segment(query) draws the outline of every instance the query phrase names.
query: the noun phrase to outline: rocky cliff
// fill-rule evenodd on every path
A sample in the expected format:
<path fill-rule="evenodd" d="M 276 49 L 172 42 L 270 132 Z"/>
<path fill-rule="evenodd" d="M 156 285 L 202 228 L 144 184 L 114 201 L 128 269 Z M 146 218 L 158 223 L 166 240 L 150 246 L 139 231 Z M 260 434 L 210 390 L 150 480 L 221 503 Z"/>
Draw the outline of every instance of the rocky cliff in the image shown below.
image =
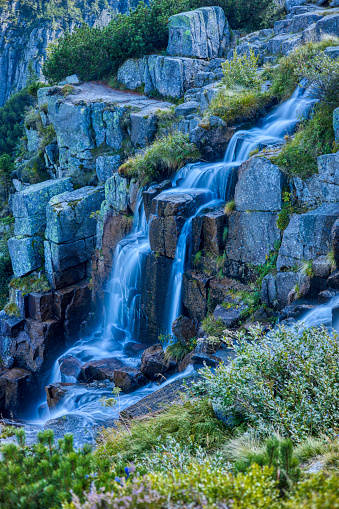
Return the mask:
<path fill-rule="evenodd" d="M 124 13 L 135 6 L 138 2 L 126 0 L 94 0 L 87 2 L 85 7 L 83 1 L 67 2 L 64 7 L 56 7 L 54 3 L 47 0 L 33 5 L 25 0 L 8 0 L 0 10 L 0 108 L 12 93 L 25 87 L 29 74 L 29 63 L 31 62 L 33 70 L 43 82 L 42 66 L 46 57 L 48 45 L 52 43 L 65 33 L 73 31 L 76 27 L 86 23 L 91 26 L 103 26 L 108 24 L 115 12 Z"/>

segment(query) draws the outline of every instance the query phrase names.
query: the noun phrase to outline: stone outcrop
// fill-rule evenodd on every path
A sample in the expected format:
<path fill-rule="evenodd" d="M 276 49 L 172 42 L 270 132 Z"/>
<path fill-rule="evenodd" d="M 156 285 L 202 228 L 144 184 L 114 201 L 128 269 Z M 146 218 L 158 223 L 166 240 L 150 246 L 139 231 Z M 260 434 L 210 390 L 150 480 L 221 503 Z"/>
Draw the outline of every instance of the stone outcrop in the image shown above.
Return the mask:
<path fill-rule="evenodd" d="M 72 190 L 72 185 L 69 177 L 64 179 L 50 180 L 30 186 L 21 191 L 14 194 L 12 207 L 15 220 L 15 227 L 14 232 L 16 236 L 10 239 L 8 243 L 14 274 L 18 277 L 23 276 L 39 268 L 43 265 L 43 255 L 42 241 L 46 225 L 46 208 L 49 201 L 54 196 L 64 192 Z"/>
<path fill-rule="evenodd" d="M 176 372 L 177 368 L 177 364 L 173 361 L 166 361 L 163 348 L 160 344 L 155 344 L 144 351 L 141 358 L 141 372 L 150 380 L 157 380 L 160 382 L 165 378 Z"/>
<path fill-rule="evenodd" d="M 18 418 L 23 417 L 28 410 L 31 402 L 28 396 L 36 391 L 37 387 L 29 371 L 22 369 L 16 368 L 8 370 L 0 367 L 0 405 L 2 416 L 11 418 L 14 416 Z"/>
<path fill-rule="evenodd" d="M 157 119 L 155 112 L 168 110 L 172 105 L 158 100 L 149 99 L 144 96 L 113 90 L 103 85 L 91 83 L 87 83 L 75 87 L 67 96 L 61 94 L 62 87 L 41 88 L 38 92 L 38 100 L 39 108 L 47 111 L 46 118 L 55 128 L 59 154 L 57 169 L 57 177 L 68 175 L 78 175 L 88 172 L 92 174 L 96 169 L 96 153 L 100 147 L 100 155 L 115 156 L 121 156 L 123 144 L 127 142 L 136 148 L 144 147 L 153 141 L 156 129 Z M 102 177 L 99 160 L 98 167 L 100 180 Z"/>
<path fill-rule="evenodd" d="M 268 160 L 254 157 L 245 162 L 239 169 L 238 180 L 235 190 L 235 211 L 231 213 L 229 219 L 228 236 L 226 246 L 226 253 L 229 260 L 257 265 L 265 263 L 267 257 L 280 239 L 280 233 L 277 226 L 277 218 L 282 206 L 281 198 L 284 179 L 282 172 Z"/>
<path fill-rule="evenodd" d="M 125 367 L 114 371 L 114 382 L 115 386 L 120 388 L 123 393 L 131 393 L 150 382 L 143 373 L 139 370 L 135 368 L 129 367 Z"/>
<path fill-rule="evenodd" d="M 304 260 L 314 260 L 320 256 L 328 254 L 331 249 L 331 233 L 332 227 L 339 215 L 339 203 L 324 204 L 316 209 L 301 215 L 294 215 L 291 220 L 283 235 L 282 242 L 279 252 L 277 262 L 277 266 L 278 270 L 290 268 L 300 264 Z"/>
<path fill-rule="evenodd" d="M 230 43 L 231 37 L 228 22 L 225 17 L 224 10 L 220 7 L 204 7 L 195 10 L 178 14 L 170 17 L 169 24 L 169 41 L 167 49 L 167 53 L 172 56 L 178 56 L 204 58 L 213 58 L 222 56 Z"/>
<path fill-rule="evenodd" d="M 78 376 L 78 380 L 87 382 L 91 382 L 96 380 L 101 381 L 108 380 L 114 382 L 114 373 L 116 369 L 122 368 L 122 362 L 117 359 L 113 358 L 108 358 L 106 359 L 89 361 L 82 365 L 80 374 Z"/>
<path fill-rule="evenodd" d="M 323 155 L 318 157 L 318 173 L 305 180 L 304 180 L 299 177 L 295 177 L 293 181 L 298 201 L 302 206 L 314 207 L 323 203 L 333 203 L 339 201 L 339 152 L 336 153 Z"/>
<path fill-rule="evenodd" d="M 21 1 L 10 0 L 0 7 L 0 108 L 12 93 L 25 87 L 29 76 L 29 63 L 41 81 L 45 81 L 42 72 L 42 67 L 46 57 L 48 45 L 58 39 L 66 32 L 73 31 L 75 27 L 81 26 L 84 22 L 91 26 L 101 27 L 108 24 L 116 11 L 124 13 L 129 11 L 130 7 L 135 7 L 135 2 L 117 2 L 110 0 L 95 10 L 79 1 L 75 2 L 73 11 L 66 17 L 54 17 L 49 20 L 44 16 L 38 17 L 39 8 L 35 9 L 29 7 L 22 11 Z"/>
<path fill-rule="evenodd" d="M 156 92 L 164 97 L 176 98 L 180 98 L 190 89 L 195 87 L 204 86 L 216 81 L 223 76 L 221 63 L 225 60 L 221 58 L 213 58 L 209 61 L 186 57 L 179 57 L 151 55 L 146 57 L 138 59 L 129 59 L 119 68 L 117 77 L 118 81 L 128 89 L 133 90 L 143 87 L 146 95 Z"/>
<path fill-rule="evenodd" d="M 61 194 L 51 199 L 47 207 L 47 216 L 46 239 L 44 243 L 45 255 L 46 273 L 52 289 L 58 289 L 84 279 L 88 273 L 87 263 L 91 259 L 96 243 L 96 219 L 91 215 L 99 210 L 104 199 L 104 188 L 85 187 L 74 191 Z"/>

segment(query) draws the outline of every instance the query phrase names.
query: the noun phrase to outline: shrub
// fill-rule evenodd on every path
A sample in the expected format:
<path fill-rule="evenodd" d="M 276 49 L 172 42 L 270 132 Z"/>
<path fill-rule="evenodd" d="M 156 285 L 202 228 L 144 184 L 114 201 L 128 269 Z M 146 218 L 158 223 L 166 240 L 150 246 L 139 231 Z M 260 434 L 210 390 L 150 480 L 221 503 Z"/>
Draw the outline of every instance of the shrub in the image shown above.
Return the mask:
<path fill-rule="evenodd" d="M 67 34 L 56 43 L 50 46 L 50 53 L 43 69 L 45 76 L 52 82 L 58 82 L 66 76 L 75 73 L 83 80 L 101 79 L 105 76 L 115 73 L 118 67 L 127 59 L 133 57 L 139 57 L 152 52 L 165 49 L 168 42 L 168 19 L 171 15 L 208 5 L 219 5 L 224 9 L 226 17 L 234 29 L 245 25 L 249 27 L 259 26 L 262 15 L 273 2 L 265 0 L 248 0 L 245 5 L 243 0 L 153 0 L 148 8 L 143 2 L 138 3 L 136 9 L 127 14 L 117 14 L 107 27 L 101 28 L 90 28 L 86 25 L 73 31 L 72 35 Z"/>
<path fill-rule="evenodd" d="M 9 216 L 0 220 L 0 226 L 1 230 L 0 239 L 0 309 L 3 309 L 8 299 L 8 286 L 13 274 L 11 261 L 8 248 L 7 242 L 9 238 L 13 236 L 14 230 L 14 217 Z"/>
<path fill-rule="evenodd" d="M 262 78 L 258 73 L 258 56 L 255 56 L 254 51 L 251 49 L 249 54 L 238 55 L 235 49 L 232 60 L 226 60 L 222 65 L 223 73 L 224 75 L 223 82 L 227 88 L 231 89 L 237 86 L 242 86 L 248 88 L 252 88 L 259 89 L 262 82 Z"/>
<path fill-rule="evenodd" d="M 26 110 L 32 103 L 32 97 L 27 92 L 27 90 L 23 90 L 11 96 L 4 106 L 0 108 L 0 156 L 5 153 L 11 156 L 19 140 L 23 135 L 23 120 Z"/>
<path fill-rule="evenodd" d="M 202 325 L 203 330 L 209 335 L 209 336 L 217 338 L 222 338 L 224 335 L 225 325 L 221 319 L 219 317 L 217 320 L 212 316 L 214 315 L 209 315 L 203 320 Z"/>
<path fill-rule="evenodd" d="M 212 470 L 207 460 L 203 465 L 192 464 L 188 471 L 183 472 L 178 469 L 165 474 L 161 473 L 150 474 L 123 485 L 118 495 L 111 493 L 98 493 L 95 489 L 88 496 L 85 504 L 81 505 L 77 497 L 73 496 L 73 503 L 64 509 L 98 509 L 104 507 L 108 509 L 123 507 L 127 509 L 146 508 L 162 508 L 173 509 L 187 507 L 198 509 L 202 507 L 217 508 L 226 508 L 231 506 L 235 509 L 274 509 L 278 507 L 277 502 L 279 493 L 274 482 L 271 477 L 271 471 L 266 466 L 263 470 L 255 464 L 248 473 L 235 476 L 229 473 L 225 473 L 223 469 Z"/>
<path fill-rule="evenodd" d="M 38 432 L 38 442 L 30 447 L 25 445 L 25 431 L 21 429 L 16 432 L 19 445 L 11 443 L 3 445 L 1 449 L 2 457 L 0 464 L 0 504 L 2 509 L 25 508 L 29 509 L 48 508 L 60 508 L 63 501 L 70 501 L 72 491 L 81 497 L 84 490 L 88 491 L 93 480 L 97 478 L 98 485 L 108 487 L 114 479 L 114 473 L 110 472 L 109 465 L 105 460 L 96 458 L 92 453 L 90 446 L 85 446 L 80 450 L 76 451 L 73 446 L 73 437 L 67 434 L 55 447 L 53 431 Z"/>
<path fill-rule="evenodd" d="M 283 505 L 284 509 L 339 509 L 339 478 L 338 474 L 327 477 L 326 473 L 318 473 L 320 474 L 314 475 L 298 484 L 292 497 Z"/>
<path fill-rule="evenodd" d="M 147 184 L 154 180 L 162 180 L 170 177 L 187 163 L 199 159 L 201 156 L 199 151 L 193 143 L 189 143 L 189 137 L 179 132 L 157 140 L 143 152 L 130 159 L 119 168 L 119 174 L 123 176 L 134 177 L 141 179 L 143 184 Z"/>
<path fill-rule="evenodd" d="M 339 342 L 337 333 L 332 335 L 324 328 L 314 328 L 302 331 L 297 327 L 288 329 L 283 327 L 279 327 L 270 333 L 270 337 L 262 337 L 260 329 L 253 329 L 246 340 L 244 334 L 238 334 L 239 344 L 233 347 L 239 356 L 227 366 L 221 364 L 213 374 L 207 367 L 200 371 L 204 379 L 195 385 L 195 391 L 207 393 L 211 401 L 228 418 L 236 417 L 249 425 L 256 427 L 259 434 L 266 435 L 272 427 L 298 442 L 308 435 L 318 436 L 323 433 L 332 434 L 339 424 L 339 401 L 338 394 L 339 372 Z"/>

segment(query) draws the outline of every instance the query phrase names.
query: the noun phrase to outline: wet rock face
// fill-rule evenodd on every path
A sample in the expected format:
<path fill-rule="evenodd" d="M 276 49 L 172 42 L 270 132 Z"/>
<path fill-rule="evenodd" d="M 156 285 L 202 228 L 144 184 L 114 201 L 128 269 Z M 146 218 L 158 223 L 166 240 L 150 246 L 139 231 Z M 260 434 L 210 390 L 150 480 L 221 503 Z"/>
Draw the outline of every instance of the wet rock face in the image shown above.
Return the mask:
<path fill-rule="evenodd" d="M 104 199 L 104 188 L 85 187 L 75 191 L 61 194 L 51 199 L 47 207 L 47 214 L 46 241 L 44 242 L 46 270 L 48 279 L 52 288 L 58 289 L 83 279 L 86 275 L 86 266 L 94 251 L 96 239 L 96 221 L 91 214 L 99 210 Z"/>
<path fill-rule="evenodd" d="M 168 282 L 170 279 L 173 260 L 162 256 L 158 256 L 154 253 L 149 253 L 146 257 L 144 264 L 143 277 L 141 284 L 141 316 L 135 333 L 141 343 L 154 344 L 157 340 L 164 323 L 169 303 L 167 294 Z"/>
<path fill-rule="evenodd" d="M 141 361 L 141 372 L 150 380 L 157 380 L 161 381 L 166 374 L 166 378 L 177 371 L 177 364 L 173 361 L 165 361 L 163 348 L 161 344 L 156 344 L 146 349 L 142 356 Z"/>
<path fill-rule="evenodd" d="M 193 270 L 187 270 L 183 276 L 183 283 L 182 298 L 184 306 L 188 313 L 189 317 L 201 321 L 205 318 L 207 311 L 208 293 L 209 283 L 211 279 L 210 277 Z"/>
<path fill-rule="evenodd" d="M 76 380 L 80 374 L 81 370 L 82 363 L 76 358 L 70 355 L 67 355 L 66 357 L 59 359 L 59 363 L 60 369 L 61 374 L 66 377 L 72 377 Z"/>
<path fill-rule="evenodd" d="M 178 14 L 171 17 L 169 24 L 169 41 L 167 51 L 169 55 L 204 58 L 214 58 L 222 55 L 230 43 L 231 36 L 227 21 L 223 10 L 219 7 L 205 7 L 196 10 Z"/>
<path fill-rule="evenodd" d="M 22 417 L 27 410 L 37 389 L 31 373 L 27 370 L 16 368 L 8 370 L 0 367 L 0 406 L 3 417 L 18 418 Z"/>
<path fill-rule="evenodd" d="M 114 373 L 116 369 L 122 368 L 122 362 L 114 358 L 107 358 L 109 359 L 96 360 L 90 361 L 82 365 L 78 380 L 87 382 L 91 382 L 96 380 L 100 381 L 107 380 L 114 382 Z"/>
<path fill-rule="evenodd" d="M 175 336 L 177 340 L 184 344 L 189 344 L 190 340 L 197 337 L 198 331 L 198 321 L 184 316 L 180 316 L 173 322 L 172 327 L 172 331 Z"/>
<path fill-rule="evenodd" d="M 45 387 L 46 394 L 47 398 L 47 405 L 50 410 L 54 408 L 60 404 L 67 394 L 70 389 L 75 385 L 71 383 L 57 383 L 52 383 Z"/>
<path fill-rule="evenodd" d="M 194 254 L 200 251 L 203 251 L 207 253 L 211 253 L 217 257 L 223 254 L 225 246 L 226 235 L 225 234 L 225 229 L 228 225 L 228 217 L 224 212 L 223 208 L 219 207 L 213 210 L 213 209 L 195 217 L 192 222 L 192 253 Z"/>
<path fill-rule="evenodd" d="M 179 238 L 182 229 L 185 223 L 186 219 L 193 215 L 206 200 L 206 193 L 202 191 L 193 191 L 190 193 L 185 193 L 169 194 L 163 193 L 154 198 L 152 202 L 151 212 L 149 224 L 149 234 L 151 249 L 155 252 L 164 256 L 174 259 Z"/>

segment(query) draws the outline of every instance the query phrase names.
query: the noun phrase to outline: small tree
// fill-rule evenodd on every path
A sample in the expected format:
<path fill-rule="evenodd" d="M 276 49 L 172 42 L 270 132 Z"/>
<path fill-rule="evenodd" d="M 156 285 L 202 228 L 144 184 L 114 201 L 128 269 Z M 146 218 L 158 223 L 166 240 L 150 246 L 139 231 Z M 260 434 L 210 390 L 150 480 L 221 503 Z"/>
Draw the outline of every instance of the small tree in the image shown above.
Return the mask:
<path fill-rule="evenodd" d="M 0 185 L 4 198 L 7 202 L 9 195 L 11 184 L 11 177 L 14 170 L 14 165 L 11 157 L 7 154 L 3 154 L 0 158 Z"/>

